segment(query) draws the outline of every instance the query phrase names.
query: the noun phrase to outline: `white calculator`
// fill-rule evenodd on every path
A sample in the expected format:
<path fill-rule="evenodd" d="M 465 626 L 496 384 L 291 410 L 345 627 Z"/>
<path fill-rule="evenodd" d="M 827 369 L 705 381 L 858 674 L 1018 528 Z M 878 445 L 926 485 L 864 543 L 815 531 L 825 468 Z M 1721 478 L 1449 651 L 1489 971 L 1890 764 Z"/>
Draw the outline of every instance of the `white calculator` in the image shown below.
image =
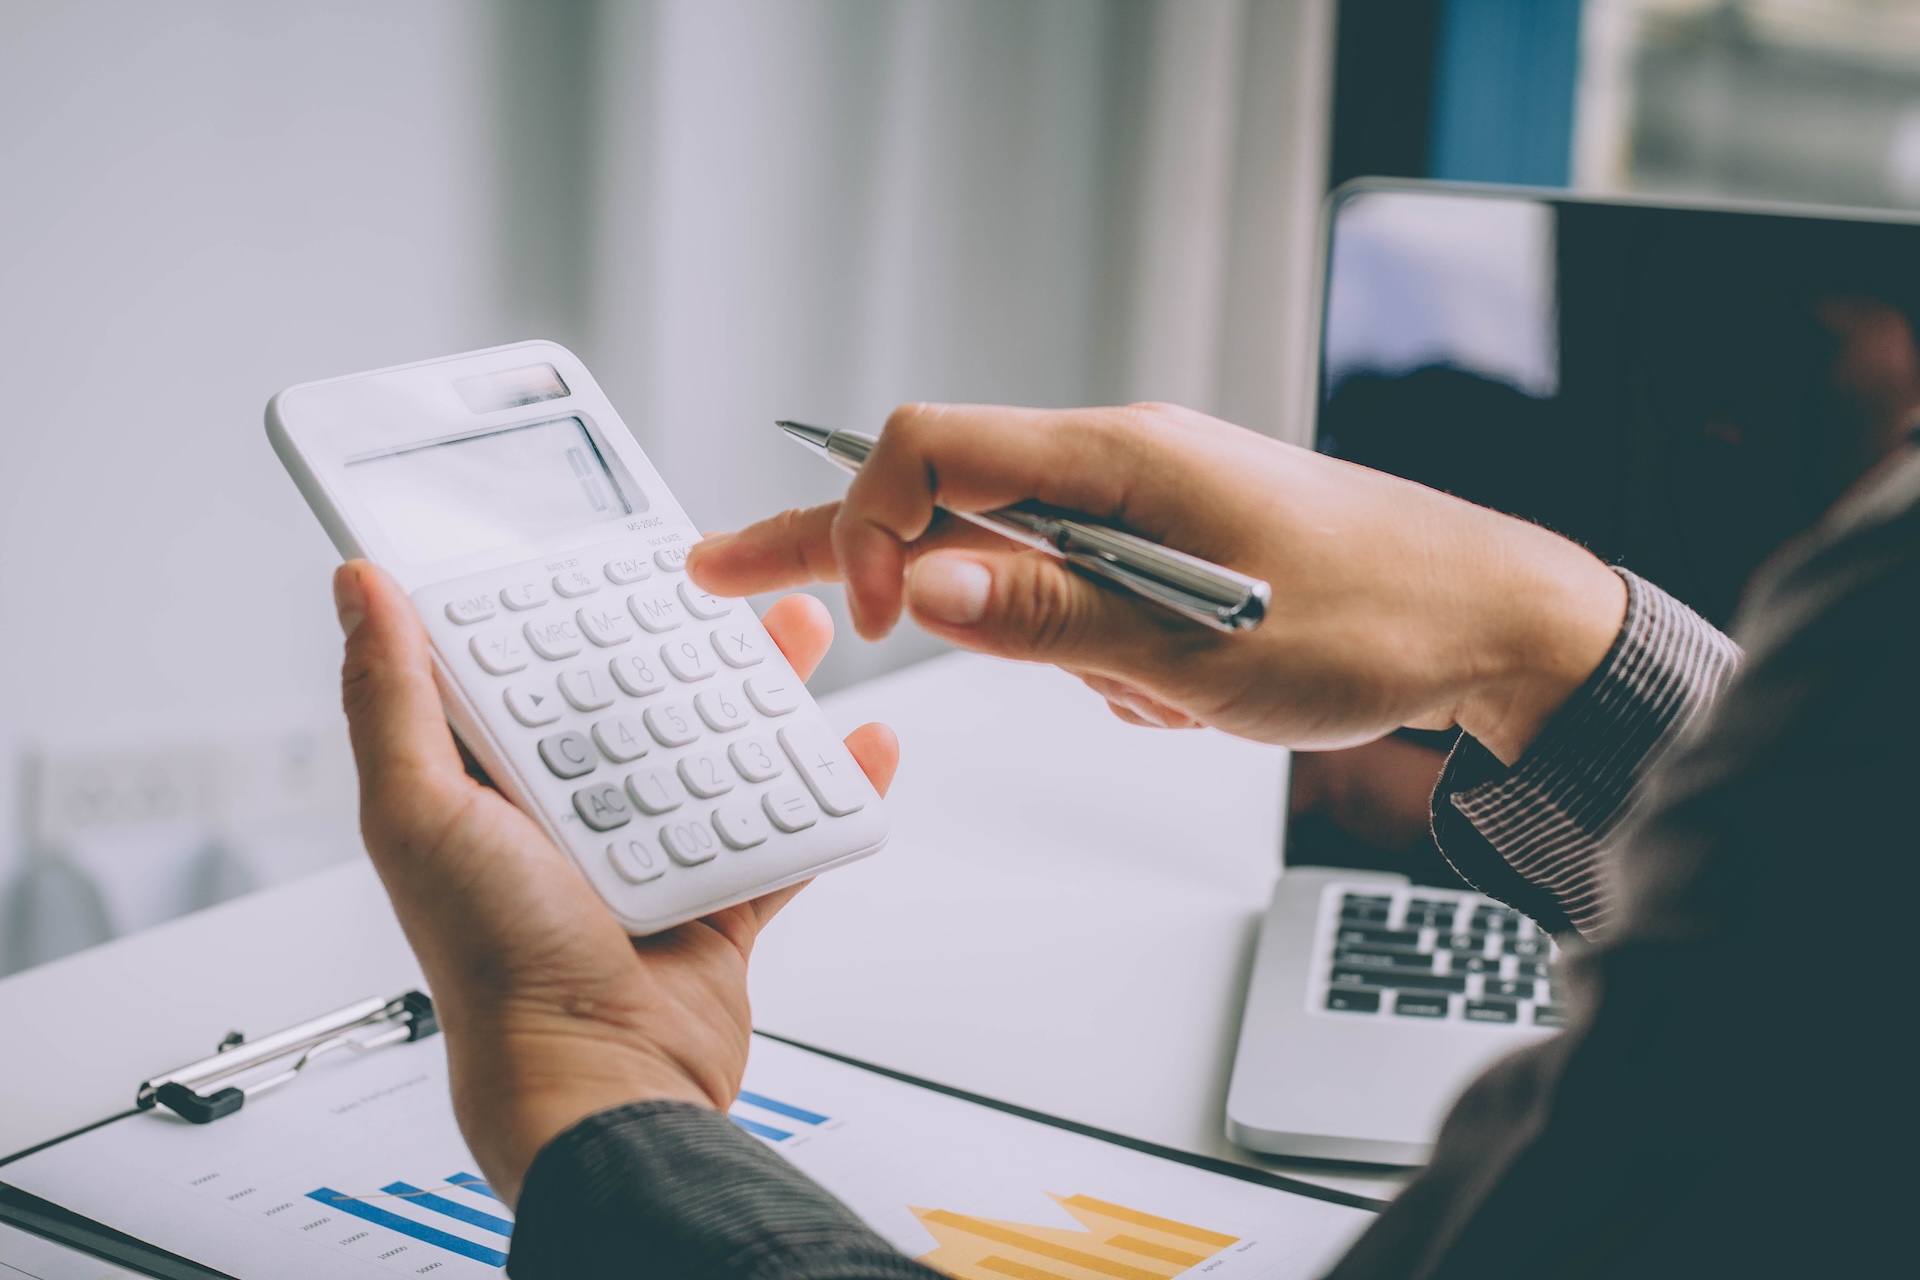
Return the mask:
<path fill-rule="evenodd" d="M 631 934 L 653 933 L 878 851 L 888 834 L 881 800 L 745 601 L 705 594 L 682 571 L 687 550 L 700 536 L 583 364 L 553 342 L 529 342 L 290 387 L 270 400 L 265 419 L 273 446 L 344 557 L 366 557 L 391 572 L 413 598 L 431 636 L 441 692 L 450 723 L 492 779 L 566 851 Z"/>

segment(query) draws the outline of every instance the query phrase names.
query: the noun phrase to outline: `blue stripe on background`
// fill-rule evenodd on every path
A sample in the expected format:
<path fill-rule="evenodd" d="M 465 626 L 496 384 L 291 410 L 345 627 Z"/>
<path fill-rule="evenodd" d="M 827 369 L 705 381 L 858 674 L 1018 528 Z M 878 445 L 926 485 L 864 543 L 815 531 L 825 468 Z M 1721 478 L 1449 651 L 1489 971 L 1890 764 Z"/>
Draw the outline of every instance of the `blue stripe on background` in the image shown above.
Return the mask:
<path fill-rule="evenodd" d="M 323 1187 L 307 1193 L 308 1197 L 326 1206 L 442 1249 L 496 1267 L 505 1266 L 508 1254 L 373 1206 L 330 1188 Z"/>
<path fill-rule="evenodd" d="M 469 1191 L 485 1196 L 498 1202 L 504 1203 L 485 1181 L 476 1175 L 466 1172 L 457 1172 L 447 1177 L 445 1181 Z"/>
<path fill-rule="evenodd" d="M 1443 0 L 1438 37 L 1429 154 L 1429 176 L 1451 180 L 1565 186 L 1570 178 L 1582 0 Z"/>
<path fill-rule="evenodd" d="M 420 1207 L 490 1231 L 505 1237 L 510 1236 L 513 1225 L 511 1221 L 424 1191 L 405 1182 L 394 1182 L 382 1188 L 383 1192 L 401 1197 Z"/>
<path fill-rule="evenodd" d="M 743 1089 L 738 1094 L 739 1100 L 764 1110 L 811 1125 L 818 1125 L 826 1122 L 830 1117 L 810 1111 Z"/>
<path fill-rule="evenodd" d="M 730 1115 L 730 1119 L 738 1126 L 750 1133 L 776 1142 L 790 1138 L 793 1134 L 737 1115 Z"/>

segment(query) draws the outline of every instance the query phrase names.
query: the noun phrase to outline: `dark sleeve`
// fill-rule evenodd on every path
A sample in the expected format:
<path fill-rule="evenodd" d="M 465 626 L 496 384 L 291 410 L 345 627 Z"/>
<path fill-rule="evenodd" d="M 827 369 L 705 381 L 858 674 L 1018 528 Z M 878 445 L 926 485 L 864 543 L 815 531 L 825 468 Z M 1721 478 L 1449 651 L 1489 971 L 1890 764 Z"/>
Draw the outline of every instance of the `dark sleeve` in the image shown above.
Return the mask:
<path fill-rule="evenodd" d="M 543 1147 L 530 1170 L 518 1202 L 507 1271 L 516 1280 L 591 1280 L 655 1276 L 748 1277 L 788 1280 L 931 1280 L 936 1275 L 899 1253 L 821 1187 L 716 1111 L 678 1102 L 633 1103 L 587 1118 Z"/>
<path fill-rule="evenodd" d="M 1634 809 L 1648 770 L 1713 706 L 1741 656 L 1734 642 L 1673 597 L 1633 574 L 1619 571 L 1628 588 L 1628 606 L 1620 633 L 1603 663 L 1550 722 L 1523 758 L 1508 768 L 1470 736 L 1461 736 L 1435 790 L 1432 807 L 1435 838 L 1443 853 L 1470 885 L 1523 911 L 1556 935 L 1574 930 L 1591 939 L 1603 933 L 1615 907 L 1615 886 L 1604 851 Z"/>
<path fill-rule="evenodd" d="M 1910 1174 L 1899 1115 L 1912 1114 L 1912 1054 L 1903 1004 L 1920 849 L 1920 525 L 1920 449 L 1778 555 L 1751 583 L 1733 632 L 1747 649 L 1740 671 L 1710 714 L 1644 781 L 1642 802 L 1609 853 L 1619 884 L 1615 916 L 1598 944 L 1570 946 L 1565 963 L 1573 998 L 1569 1029 L 1503 1060 L 1467 1088 L 1445 1122 L 1431 1164 L 1372 1226 L 1334 1273 L 1338 1280 L 1493 1280 L 1575 1275 L 1596 1280 L 1713 1276 L 1877 1275 L 1912 1269 Z"/>

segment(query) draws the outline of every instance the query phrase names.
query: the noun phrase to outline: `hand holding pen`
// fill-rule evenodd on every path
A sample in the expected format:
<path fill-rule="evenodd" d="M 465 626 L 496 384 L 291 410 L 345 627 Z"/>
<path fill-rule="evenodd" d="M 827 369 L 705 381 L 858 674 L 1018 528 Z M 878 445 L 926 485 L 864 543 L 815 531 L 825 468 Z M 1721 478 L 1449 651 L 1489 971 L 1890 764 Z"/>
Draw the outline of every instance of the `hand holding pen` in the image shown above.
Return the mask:
<path fill-rule="evenodd" d="M 1318 750 L 1367 742 L 1397 727 L 1462 725 L 1504 758 L 1517 753 L 1610 647 L 1624 608 L 1624 586 L 1604 564 L 1564 538 L 1429 489 L 1279 442 L 1190 411 L 1164 406 L 1047 411 L 985 406 L 910 406 L 895 412 L 841 502 L 784 514 L 700 544 L 688 558 L 689 573 L 716 594 L 752 594 L 814 581 L 844 580 L 854 627 L 870 640 L 891 631 L 904 607 L 923 628 L 958 645 L 997 656 L 1055 663 L 1082 678 L 1129 721 L 1167 726 L 1210 725 L 1249 738 Z M 1099 583 L 1061 561 L 940 513 L 1002 514 L 1005 508 L 1077 513 L 1090 525 L 1123 531 L 1272 587 L 1261 626 L 1231 633 L 1198 626 L 1134 592 Z"/>

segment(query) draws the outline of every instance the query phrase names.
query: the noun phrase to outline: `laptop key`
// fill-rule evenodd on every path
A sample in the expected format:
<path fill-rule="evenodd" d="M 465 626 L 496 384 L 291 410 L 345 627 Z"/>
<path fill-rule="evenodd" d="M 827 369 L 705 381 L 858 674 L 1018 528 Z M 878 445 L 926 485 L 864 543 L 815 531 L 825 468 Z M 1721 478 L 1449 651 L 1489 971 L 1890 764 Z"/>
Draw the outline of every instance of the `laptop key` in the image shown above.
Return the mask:
<path fill-rule="evenodd" d="M 1356 989 L 1336 987 L 1329 990 L 1325 1006 L 1328 1010 L 1375 1014 L 1379 1010 L 1380 994 L 1377 990 Z"/>
<path fill-rule="evenodd" d="M 1395 930 L 1343 925 L 1336 934 L 1336 942 L 1341 946 L 1352 945 L 1379 948 L 1396 948 L 1417 949 L 1420 935 L 1417 930 Z"/>
<path fill-rule="evenodd" d="M 1467 952 L 1478 953 L 1484 950 L 1487 935 L 1483 932 L 1454 933 L 1439 940 L 1437 944 L 1455 952 Z"/>
<path fill-rule="evenodd" d="M 1401 1016 L 1433 1018 L 1446 1018 L 1450 1002 L 1444 995 L 1401 993 L 1395 999 L 1394 1012 Z"/>
<path fill-rule="evenodd" d="M 1510 1001 L 1496 1000 L 1467 1000 L 1464 1007 L 1464 1018 L 1468 1021 L 1511 1024 L 1517 1021 L 1518 1005 Z"/>
<path fill-rule="evenodd" d="M 1523 957 L 1544 957 L 1548 954 L 1550 943 L 1544 936 L 1533 938 L 1514 938 L 1506 940 L 1504 944 L 1505 954 Z"/>
<path fill-rule="evenodd" d="M 1340 920 L 1343 925 L 1350 924 L 1384 926 L 1387 922 L 1389 910 L 1386 906 L 1375 907 L 1361 906 L 1342 906 Z"/>
<path fill-rule="evenodd" d="M 1410 969 L 1421 972 L 1433 972 L 1433 955 L 1418 952 L 1383 950 L 1342 947 L 1335 955 L 1335 965 L 1352 965 L 1373 968 L 1393 968 Z"/>
<path fill-rule="evenodd" d="M 1568 1025 L 1568 1015 L 1564 1006 L 1548 1005 L 1537 1005 L 1534 1009 L 1534 1024 L 1538 1026 L 1559 1028 Z"/>
<path fill-rule="evenodd" d="M 1501 962 L 1499 958 L 1453 953 L 1451 963 L 1451 971 L 1455 973 L 1477 973 L 1498 975 Z"/>
<path fill-rule="evenodd" d="M 1443 992 L 1464 993 L 1467 979 L 1462 975 L 1442 975 L 1385 968 L 1376 970 L 1344 966 L 1333 969 L 1332 980 L 1335 984 L 1425 990 Z"/>
<path fill-rule="evenodd" d="M 1485 996 L 1495 998 L 1507 998 L 1532 999 L 1536 985 L 1532 981 L 1524 980 L 1487 978 L 1484 982 L 1483 988 Z"/>
<path fill-rule="evenodd" d="M 1544 979 L 1550 976 L 1548 963 L 1543 960 L 1519 960 L 1516 965 L 1516 976 L 1522 978 Z"/>

